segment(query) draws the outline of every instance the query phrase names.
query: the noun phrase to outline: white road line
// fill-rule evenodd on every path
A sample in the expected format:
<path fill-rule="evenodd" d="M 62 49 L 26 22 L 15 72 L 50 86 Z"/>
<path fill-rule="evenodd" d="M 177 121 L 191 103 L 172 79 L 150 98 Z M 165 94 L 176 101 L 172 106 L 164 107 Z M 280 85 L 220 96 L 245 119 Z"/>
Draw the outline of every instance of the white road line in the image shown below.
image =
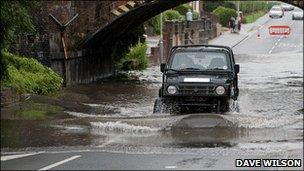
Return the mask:
<path fill-rule="evenodd" d="M 271 54 L 273 49 L 272 49 L 267 53 L 270 54 Z"/>
<path fill-rule="evenodd" d="M 14 155 L 2 156 L 1 157 L 1 161 L 6 161 L 19 158 L 30 156 L 40 154 L 45 152 L 37 152 L 35 153 L 21 154 Z"/>
<path fill-rule="evenodd" d="M 81 155 L 77 155 L 72 157 L 71 157 L 55 163 L 47 166 L 40 169 L 38 170 L 48 170 L 52 168 L 56 167 L 63 164 L 78 158 L 82 156 Z"/>
<path fill-rule="evenodd" d="M 276 47 L 283 37 L 284 36 L 280 36 L 280 37 L 276 42 L 273 47 L 272 47 L 268 53 L 269 54 L 271 54 L 275 47 Z"/>
<path fill-rule="evenodd" d="M 177 168 L 177 166 L 165 166 L 166 169 L 173 169 Z"/>

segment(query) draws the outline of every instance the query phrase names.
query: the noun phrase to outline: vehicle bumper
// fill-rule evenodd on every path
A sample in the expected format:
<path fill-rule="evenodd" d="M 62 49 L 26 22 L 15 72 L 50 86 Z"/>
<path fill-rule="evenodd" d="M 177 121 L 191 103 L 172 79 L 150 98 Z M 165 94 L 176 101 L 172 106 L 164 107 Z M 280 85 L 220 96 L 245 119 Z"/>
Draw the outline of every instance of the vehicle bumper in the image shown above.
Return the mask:
<path fill-rule="evenodd" d="M 198 107 L 215 107 L 217 106 L 219 101 L 225 101 L 229 99 L 229 97 L 227 96 L 166 96 L 168 97 L 164 97 L 168 100 L 173 101 L 179 106 L 185 106 L 189 107 L 193 106 Z"/>
<path fill-rule="evenodd" d="M 294 15 L 293 18 L 293 19 L 298 20 L 303 20 L 304 18 L 303 16 L 298 16 Z"/>
<path fill-rule="evenodd" d="M 283 16 L 284 15 L 275 14 L 269 15 L 270 18 L 279 18 Z"/>

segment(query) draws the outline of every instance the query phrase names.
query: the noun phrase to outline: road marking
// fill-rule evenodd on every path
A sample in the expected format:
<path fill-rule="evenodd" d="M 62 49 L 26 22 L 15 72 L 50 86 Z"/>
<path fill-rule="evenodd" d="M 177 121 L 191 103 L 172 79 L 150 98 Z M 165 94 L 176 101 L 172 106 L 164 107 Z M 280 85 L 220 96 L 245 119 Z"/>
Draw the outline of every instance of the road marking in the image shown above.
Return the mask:
<path fill-rule="evenodd" d="M 246 35 L 246 36 L 234 45 L 230 48 L 235 48 L 237 46 L 249 37 L 249 35 Z"/>
<path fill-rule="evenodd" d="M 254 35 L 255 31 L 254 30 L 259 30 L 265 26 L 265 24 L 269 22 L 270 20 L 270 18 L 269 18 L 261 25 L 259 25 L 257 29 L 251 29 L 253 30 L 250 29 L 248 30 L 252 30 L 244 37 L 246 38 L 244 38 L 240 41 L 231 47 L 232 48 L 234 48 L 240 44 L 245 40 L 248 38 L 248 39 L 252 36 Z M 265 15 L 267 15 L 266 13 Z M 255 25 L 254 27 L 256 27 Z"/>
<path fill-rule="evenodd" d="M 77 155 L 72 157 L 71 157 L 55 163 L 47 166 L 40 169 L 38 170 L 48 170 L 52 168 L 56 167 L 63 164 L 78 158 L 82 156 L 81 155 Z"/>
<path fill-rule="evenodd" d="M 280 36 L 280 37 L 276 42 L 273 47 L 272 47 L 268 53 L 269 54 L 271 54 L 274 49 L 278 44 L 281 40 L 283 36 Z"/>
<path fill-rule="evenodd" d="M 40 154 L 45 152 L 37 152 L 35 153 L 21 154 L 14 155 L 2 156 L 1 157 L 1 161 L 6 161 L 19 158 L 30 156 Z"/>
<path fill-rule="evenodd" d="M 177 166 L 165 166 L 166 169 L 173 169 L 177 168 Z"/>

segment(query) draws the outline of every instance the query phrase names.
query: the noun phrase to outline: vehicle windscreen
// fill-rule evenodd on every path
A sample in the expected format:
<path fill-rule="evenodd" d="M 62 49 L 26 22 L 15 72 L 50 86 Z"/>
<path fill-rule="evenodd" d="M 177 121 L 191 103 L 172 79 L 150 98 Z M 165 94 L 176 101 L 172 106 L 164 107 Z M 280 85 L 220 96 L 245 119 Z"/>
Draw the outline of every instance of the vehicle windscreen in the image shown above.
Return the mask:
<path fill-rule="evenodd" d="M 270 9 L 272 10 L 270 11 L 281 11 L 281 7 L 274 7 Z"/>
<path fill-rule="evenodd" d="M 298 12 L 303 13 L 303 10 L 299 8 L 295 8 L 294 11 L 294 12 Z"/>
<path fill-rule="evenodd" d="M 172 58 L 170 68 L 176 70 L 229 70 L 231 69 L 229 57 L 227 53 L 223 51 L 192 51 L 188 52 L 176 52 Z"/>

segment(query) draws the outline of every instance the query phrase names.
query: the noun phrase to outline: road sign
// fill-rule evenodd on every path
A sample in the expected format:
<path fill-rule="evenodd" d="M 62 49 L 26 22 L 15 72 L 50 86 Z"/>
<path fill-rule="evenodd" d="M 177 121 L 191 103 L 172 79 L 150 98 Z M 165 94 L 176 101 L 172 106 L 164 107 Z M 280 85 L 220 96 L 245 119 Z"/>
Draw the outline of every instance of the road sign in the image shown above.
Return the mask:
<path fill-rule="evenodd" d="M 286 35 L 284 36 L 290 35 L 291 29 L 289 26 L 271 26 L 267 29 L 269 29 L 269 34 L 272 35 Z"/>

